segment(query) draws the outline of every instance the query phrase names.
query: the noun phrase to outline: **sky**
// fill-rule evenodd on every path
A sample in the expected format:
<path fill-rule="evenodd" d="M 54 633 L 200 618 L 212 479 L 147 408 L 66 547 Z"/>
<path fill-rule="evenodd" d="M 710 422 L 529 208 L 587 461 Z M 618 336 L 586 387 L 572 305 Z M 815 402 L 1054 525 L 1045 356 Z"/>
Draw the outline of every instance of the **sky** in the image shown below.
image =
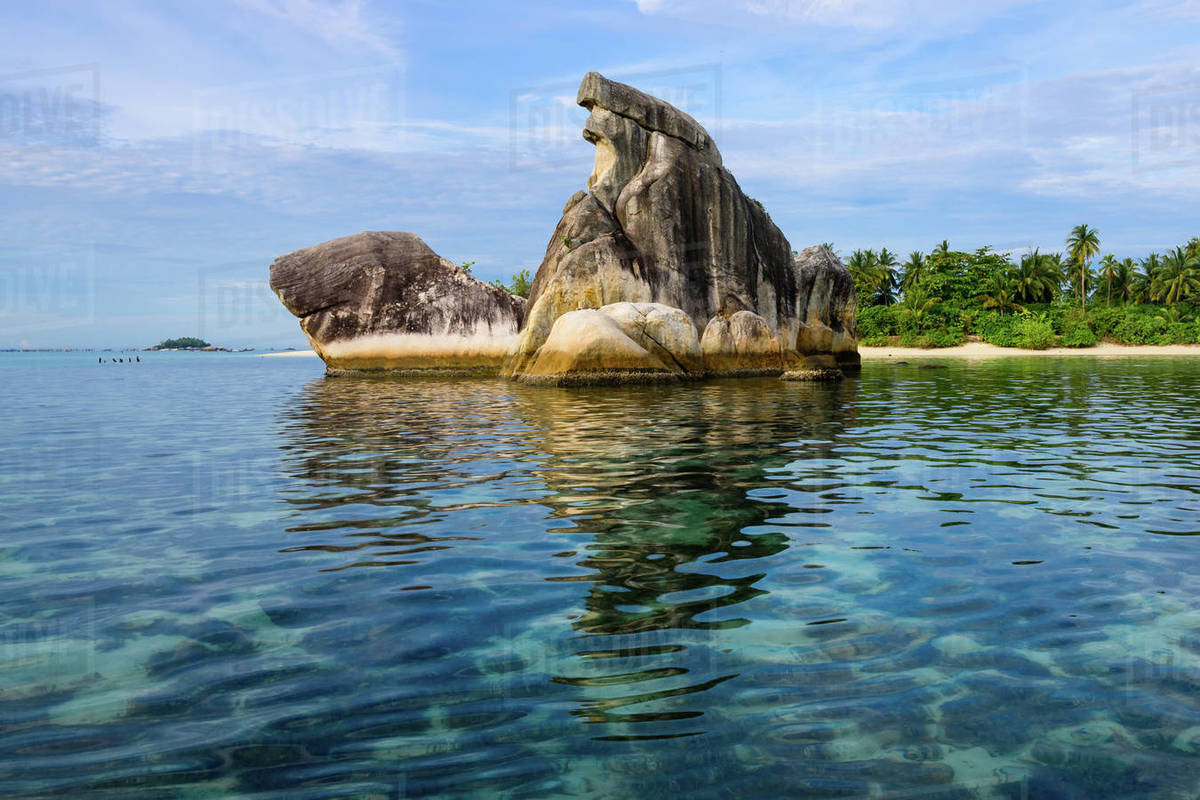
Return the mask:
<path fill-rule="evenodd" d="M 594 150 L 580 135 L 587 112 L 573 104 L 579 80 L 591 69 L 669 100 L 706 125 L 743 190 L 763 203 L 795 249 L 828 241 L 844 256 L 857 247 L 926 252 L 946 238 L 954 249 L 1060 250 L 1071 227 L 1084 221 L 1100 230 L 1102 253 L 1140 257 L 1200 235 L 1196 186 L 1200 184 L 1200 0 L 952 0 L 628 0 L 519 3 L 350 0 L 237 0 L 79 3 L 5 4 L 0 17 L 0 347 L 143 347 L 167 337 L 197 335 L 224 347 L 305 347 L 304 336 L 267 288 L 270 262 L 283 253 L 362 230 L 414 231 L 438 253 L 489 281 L 537 268 L 566 199 L 585 185 Z"/>

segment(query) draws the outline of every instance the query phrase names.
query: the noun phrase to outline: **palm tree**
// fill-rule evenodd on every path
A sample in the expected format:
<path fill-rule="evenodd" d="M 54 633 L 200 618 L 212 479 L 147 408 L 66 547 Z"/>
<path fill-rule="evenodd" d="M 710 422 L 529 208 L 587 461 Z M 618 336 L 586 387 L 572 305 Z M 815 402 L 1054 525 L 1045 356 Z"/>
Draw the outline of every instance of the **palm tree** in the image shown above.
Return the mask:
<path fill-rule="evenodd" d="M 1139 302 L 1145 302 L 1150 301 L 1155 277 L 1160 270 L 1162 265 L 1160 256 L 1156 253 L 1150 253 L 1141 263 L 1142 271 L 1136 274 L 1134 278 L 1133 293 L 1135 299 Z"/>
<path fill-rule="evenodd" d="M 1057 256 L 1043 255 L 1036 248 L 1033 253 L 1024 255 L 1010 275 L 1011 289 L 1016 298 L 1024 302 L 1050 302 L 1054 297 L 1059 285 L 1059 260 Z"/>
<path fill-rule="evenodd" d="M 878 258 L 873 250 L 854 250 L 845 265 L 851 273 L 854 279 L 856 290 L 861 290 L 862 297 L 871 297 L 876 293 L 884 279 L 884 275 L 878 264 Z"/>
<path fill-rule="evenodd" d="M 1023 306 L 1016 302 L 1013 290 L 1016 274 L 1008 272 L 997 272 L 992 274 L 981 296 L 984 308 L 996 308 L 1003 317 L 1007 310 L 1014 309 L 1025 310 Z"/>
<path fill-rule="evenodd" d="M 926 290 L 918 286 L 907 293 L 901 307 L 898 312 L 912 317 L 915 324 L 918 329 L 930 310 L 939 302 L 940 298 L 930 296 Z"/>
<path fill-rule="evenodd" d="M 1200 293 L 1200 263 L 1195 256 L 1189 256 L 1184 247 L 1177 247 L 1174 251 L 1165 255 L 1160 269 L 1152 276 L 1151 293 L 1152 298 L 1170 305 L 1186 300 Z"/>
<path fill-rule="evenodd" d="M 933 249 L 932 253 L 942 255 L 948 254 L 949 250 L 948 240 L 944 240 Z"/>
<path fill-rule="evenodd" d="M 873 303 L 877 305 L 893 305 L 896 301 L 896 292 L 899 287 L 896 269 L 898 263 L 894 254 L 884 246 L 876 257 L 876 266 L 880 279 L 873 298 Z"/>
<path fill-rule="evenodd" d="M 1200 259 L 1200 237 L 1192 237 L 1185 247 L 1186 253 L 1190 256 Z"/>
<path fill-rule="evenodd" d="M 920 251 L 914 251 L 909 254 L 908 260 L 903 266 L 902 290 L 906 292 L 912 287 L 919 283 L 924 274 L 925 263 L 925 259 L 923 255 Z"/>
<path fill-rule="evenodd" d="M 1084 224 L 1080 224 L 1075 227 L 1065 242 L 1072 260 L 1079 272 L 1081 308 L 1086 308 L 1086 286 L 1090 262 L 1093 257 L 1099 253 L 1099 231 Z"/>
<path fill-rule="evenodd" d="M 1118 298 L 1125 305 L 1134 298 L 1138 274 L 1136 264 L 1132 258 L 1126 258 L 1118 263 L 1114 279 Z"/>
<path fill-rule="evenodd" d="M 1116 275 L 1118 263 L 1116 257 L 1111 253 L 1104 256 L 1101 261 L 1098 275 L 1106 280 L 1108 289 L 1106 306 L 1111 306 L 1112 288 L 1112 284 Z"/>

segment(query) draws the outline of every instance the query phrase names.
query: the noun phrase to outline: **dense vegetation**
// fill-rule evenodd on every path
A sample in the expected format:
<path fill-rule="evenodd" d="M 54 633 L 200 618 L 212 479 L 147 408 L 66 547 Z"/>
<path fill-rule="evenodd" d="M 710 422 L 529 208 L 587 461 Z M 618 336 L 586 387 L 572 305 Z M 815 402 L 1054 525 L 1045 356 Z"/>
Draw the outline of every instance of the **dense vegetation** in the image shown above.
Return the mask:
<path fill-rule="evenodd" d="M 939 347 L 958 345 L 970 335 L 999 346 L 1041 349 L 1053 346 L 1088 347 L 1102 340 L 1128 344 L 1200 343 L 1200 236 L 1171 251 L 1137 260 L 1100 254 L 1099 232 L 1081 224 L 1066 238 L 1066 252 L 1049 254 L 1036 251 L 1015 257 L 986 247 L 970 252 L 954 251 L 945 240 L 928 255 L 913 251 L 903 263 L 889 250 L 856 250 L 844 261 L 856 280 L 860 343 L 867 346 L 889 345 Z"/>
<path fill-rule="evenodd" d="M 178 338 L 165 339 L 155 347 L 161 349 L 173 349 L 200 348 L 212 346 L 208 342 L 196 337 L 182 337 Z"/>

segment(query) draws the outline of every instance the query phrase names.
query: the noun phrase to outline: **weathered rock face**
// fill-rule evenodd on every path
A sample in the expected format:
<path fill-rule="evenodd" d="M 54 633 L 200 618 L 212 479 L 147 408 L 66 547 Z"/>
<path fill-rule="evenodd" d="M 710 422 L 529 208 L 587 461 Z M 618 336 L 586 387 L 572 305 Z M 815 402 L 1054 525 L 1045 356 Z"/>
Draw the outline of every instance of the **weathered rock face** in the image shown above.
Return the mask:
<path fill-rule="evenodd" d="M 313 347 L 332 371 L 350 369 L 448 373 L 497 373 L 520 328 L 525 314 L 525 300 L 476 279 L 435 253 L 415 234 L 399 232 L 363 232 L 290 253 L 277 259 L 271 266 L 270 285 L 288 310 L 295 314 Z"/>
<path fill-rule="evenodd" d="M 622 302 L 601 307 L 567 312 L 557 319 L 533 362 L 517 378 L 523 382 L 562 385 L 579 385 L 603 383 L 656 382 L 674 381 L 703 374 L 703 359 L 696 331 L 690 319 L 679 309 L 659 304 Z"/>
<path fill-rule="evenodd" d="M 578 103 L 591 111 L 583 136 L 596 146 L 595 166 L 586 187 L 568 201 L 534 281 L 526 323 L 503 369 L 515 378 L 536 373 L 542 350 L 554 339 L 556 364 L 567 358 L 556 322 L 571 312 L 616 304 L 658 304 L 680 310 L 701 334 L 700 358 L 680 367 L 679 374 L 765 374 L 857 366 L 855 299 L 851 275 L 826 248 L 809 248 L 794 259 L 789 242 L 757 203 L 743 194 L 706 131 L 693 118 L 662 101 L 590 72 L 579 87 Z M 585 360 L 599 373 L 607 371 L 580 327 L 572 327 L 571 345 L 594 354 Z M 595 326 L 597 338 L 609 335 Z"/>

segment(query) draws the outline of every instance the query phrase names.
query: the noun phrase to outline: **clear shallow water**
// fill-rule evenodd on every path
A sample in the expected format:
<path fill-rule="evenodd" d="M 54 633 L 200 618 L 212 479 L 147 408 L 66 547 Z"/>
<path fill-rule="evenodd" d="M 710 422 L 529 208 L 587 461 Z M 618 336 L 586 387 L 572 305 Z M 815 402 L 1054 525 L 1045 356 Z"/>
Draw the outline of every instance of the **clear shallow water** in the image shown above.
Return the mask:
<path fill-rule="evenodd" d="M 137 365 L 99 365 L 94 354 L 0 356 L 7 403 L 0 478 L 0 795 L 195 797 L 653 797 L 1196 798 L 1200 792 L 1200 364 L 1180 359 L 1002 361 L 937 370 L 869 363 L 860 378 L 833 385 L 761 381 L 613 390 L 528 388 L 497 381 L 399 381 L 322 377 L 319 361 L 205 354 L 152 354 Z"/>

